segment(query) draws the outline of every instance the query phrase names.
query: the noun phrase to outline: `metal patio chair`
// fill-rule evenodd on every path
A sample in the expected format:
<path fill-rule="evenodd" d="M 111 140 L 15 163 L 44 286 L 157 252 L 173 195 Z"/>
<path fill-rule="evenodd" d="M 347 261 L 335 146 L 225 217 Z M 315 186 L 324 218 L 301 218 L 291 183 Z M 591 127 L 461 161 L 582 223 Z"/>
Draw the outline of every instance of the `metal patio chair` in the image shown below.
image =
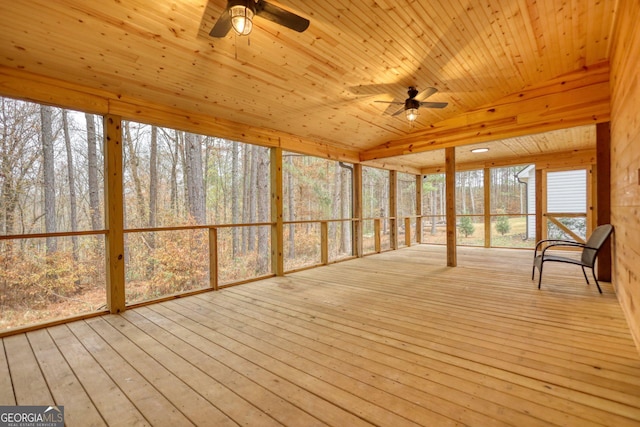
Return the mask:
<path fill-rule="evenodd" d="M 585 243 L 581 243 L 569 240 L 549 239 L 539 241 L 536 245 L 534 253 L 534 261 L 532 271 L 532 281 L 534 278 L 536 266 L 539 270 L 539 274 L 538 289 L 540 289 L 542 277 L 543 266 L 545 262 L 559 262 L 573 264 L 581 266 L 587 285 L 589 281 L 585 270 L 585 266 L 591 269 L 596 284 L 600 293 L 602 293 L 594 268 L 598 253 L 613 231 L 613 226 L 610 224 L 606 224 L 597 227 Z M 545 253 L 550 249 L 560 247 L 575 247 L 582 248 L 581 259 L 577 259 Z M 547 244 L 544 248 L 540 250 L 540 246 Z"/>

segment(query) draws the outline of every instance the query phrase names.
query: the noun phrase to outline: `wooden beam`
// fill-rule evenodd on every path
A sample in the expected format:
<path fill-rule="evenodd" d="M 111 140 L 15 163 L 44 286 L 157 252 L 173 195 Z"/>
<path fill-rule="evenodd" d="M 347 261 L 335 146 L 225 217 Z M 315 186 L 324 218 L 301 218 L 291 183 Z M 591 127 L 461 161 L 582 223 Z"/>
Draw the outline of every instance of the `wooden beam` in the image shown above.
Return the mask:
<path fill-rule="evenodd" d="M 608 63 L 603 63 L 596 66 L 585 68 L 513 94 L 494 102 L 434 124 L 430 128 L 412 133 L 408 136 L 392 140 L 361 153 L 359 157 L 362 161 L 392 157 L 444 148 L 485 142 L 589 124 L 609 122 L 610 112 L 609 70 Z"/>
<path fill-rule="evenodd" d="M 416 176 L 416 222 L 415 226 L 416 242 L 418 244 L 422 243 L 422 216 L 423 212 L 422 205 L 422 190 L 423 176 L 420 174 Z"/>
<path fill-rule="evenodd" d="M 209 286 L 214 290 L 219 290 L 219 283 L 218 272 L 219 268 L 218 263 L 218 235 L 217 228 L 211 227 L 209 231 Z"/>
<path fill-rule="evenodd" d="M 329 253 L 328 248 L 329 244 L 328 231 L 328 221 L 320 221 L 320 230 L 321 264 L 326 266 L 329 262 Z"/>
<path fill-rule="evenodd" d="M 596 127 L 596 144 L 597 156 L 596 179 L 596 224 L 601 225 L 611 223 L 611 141 L 610 122 L 598 124 Z M 601 249 L 598 258 L 597 272 L 599 280 L 607 281 L 611 281 L 612 273 L 612 260 L 611 239 Z"/>
<path fill-rule="evenodd" d="M 271 191 L 271 222 L 273 223 L 271 233 L 271 251 L 272 273 L 278 276 L 284 275 L 283 212 L 283 186 L 282 163 L 282 148 L 271 148 L 270 153 L 270 169 Z"/>
<path fill-rule="evenodd" d="M 597 156 L 596 149 L 586 149 L 582 150 L 572 150 L 568 151 L 513 157 L 507 157 L 483 161 L 460 163 L 456 164 L 456 170 L 461 171 L 482 169 L 486 168 L 501 167 L 517 165 L 536 164 L 536 168 L 545 169 L 558 168 L 556 169 L 580 166 L 588 166 L 596 163 Z M 422 168 L 420 173 L 424 174 L 445 173 L 445 164 L 441 165 Z"/>
<path fill-rule="evenodd" d="M 123 176 L 123 164 L 121 118 L 117 116 L 109 115 L 104 117 L 105 142 L 104 140 L 105 160 L 105 193 L 105 221 L 108 232 L 106 236 L 106 258 L 107 306 L 111 313 L 119 313 L 124 311 L 126 303 L 125 296 L 124 230 Z"/>
<path fill-rule="evenodd" d="M 449 147 L 445 149 L 446 172 L 445 176 L 446 188 L 446 224 L 447 246 L 447 266 L 453 267 L 457 266 L 456 215 L 456 204 L 455 181 L 456 168 L 455 165 L 455 148 Z"/>
<path fill-rule="evenodd" d="M 536 241 L 546 239 L 547 233 L 546 221 L 543 214 L 546 213 L 547 208 L 546 197 L 547 194 L 546 189 L 546 173 L 541 169 L 536 168 L 535 173 L 535 195 L 536 193 L 535 201 L 536 217 L 535 215 L 536 223 Z"/>

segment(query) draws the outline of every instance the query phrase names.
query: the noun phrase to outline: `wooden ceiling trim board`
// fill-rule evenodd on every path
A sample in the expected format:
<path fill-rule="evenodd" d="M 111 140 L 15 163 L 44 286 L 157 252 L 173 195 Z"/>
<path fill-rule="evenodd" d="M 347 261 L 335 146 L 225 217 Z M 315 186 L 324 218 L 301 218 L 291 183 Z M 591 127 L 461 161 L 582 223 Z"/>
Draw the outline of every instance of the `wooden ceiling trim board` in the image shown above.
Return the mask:
<path fill-rule="evenodd" d="M 0 65 L 0 95 L 50 105 L 96 114 L 106 114 L 108 110 L 108 99 L 110 95 L 103 91 L 97 90 L 87 90 L 77 85 L 55 80 L 48 77 L 44 77 L 6 67 Z"/>
<path fill-rule="evenodd" d="M 514 157 L 507 157 L 485 161 L 463 162 L 456 164 L 456 171 L 462 171 L 482 169 L 487 168 L 502 167 L 520 165 L 536 164 L 536 168 L 541 169 L 546 169 L 573 166 L 584 166 L 591 165 L 596 163 L 596 149 L 588 149 L 586 150 L 576 150 L 543 154 Z M 433 174 L 445 172 L 445 164 L 423 168 L 420 170 L 421 174 Z"/>

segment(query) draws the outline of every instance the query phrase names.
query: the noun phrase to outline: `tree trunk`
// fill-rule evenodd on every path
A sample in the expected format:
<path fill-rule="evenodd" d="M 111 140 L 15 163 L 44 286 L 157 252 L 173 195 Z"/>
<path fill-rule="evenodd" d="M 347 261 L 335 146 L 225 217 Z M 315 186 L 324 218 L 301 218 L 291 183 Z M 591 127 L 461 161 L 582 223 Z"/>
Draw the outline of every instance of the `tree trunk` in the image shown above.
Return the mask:
<path fill-rule="evenodd" d="M 232 223 L 236 224 L 240 222 L 240 216 L 238 198 L 239 200 L 239 178 L 239 143 L 234 141 L 232 145 L 231 186 L 231 199 Z M 232 257 L 236 257 L 239 251 L 239 236 L 238 227 L 233 227 L 231 231 L 232 233 Z"/>
<path fill-rule="evenodd" d="M 152 126 L 151 132 L 150 149 L 149 192 L 149 218 L 148 225 L 152 228 L 156 227 L 157 221 L 157 201 L 158 183 L 157 160 L 157 127 Z M 153 243 L 150 247 L 154 248 Z"/>
<path fill-rule="evenodd" d="M 296 204 L 295 201 L 295 189 L 293 185 L 293 176 L 295 168 L 293 156 L 287 155 L 288 171 L 286 174 L 286 178 L 287 208 L 287 221 L 295 221 Z M 296 251 L 295 244 L 295 224 L 288 224 L 288 245 L 287 257 L 294 260 Z"/>
<path fill-rule="evenodd" d="M 87 133 L 87 142 L 88 148 L 87 152 L 88 170 L 89 200 L 92 228 L 94 230 L 99 230 L 104 228 L 101 218 L 99 195 L 98 180 L 97 141 L 95 124 L 93 115 L 89 114 L 85 114 Z"/>
<path fill-rule="evenodd" d="M 268 157 L 263 154 L 264 148 L 257 149 L 261 151 L 258 162 L 257 173 L 258 192 L 257 197 L 258 207 L 257 205 L 258 222 L 270 222 L 270 207 L 269 202 L 270 198 L 269 189 L 269 166 Z M 257 274 L 263 274 L 269 271 L 269 257 L 270 253 L 269 246 L 269 230 L 265 227 L 260 227 L 257 234 L 258 255 L 257 270 Z"/>
<path fill-rule="evenodd" d="M 75 174 L 70 135 L 67 111 L 63 109 L 62 112 L 63 127 L 67 159 L 68 184 L 69 188 L 70 216 L 70 223 L 71 231 L 75 232 L 78 228 L 77 217 L 77 204 L 75 184 Z M 72 242 L 73 258 L 77 263 L 78 259 L 78 236 L 71 236 Z"/>
<path fill-rule="evenodd" d="M 52 119 L 53 111 L 52 107 L 42 105 L 40 109 L 41 121 L 41 137 L 43 153 L 44 208 L 45 222 L 45 233 L 55 233 L 57 230 L 56 226 L 55 187 L 54 154 L 54 146 L 52 126 Z M 46 237 L 46 252 L 49 256 L 57 251 L 57 239 L 54 237 Z"/>
<path fill-rule="evenodd" d="M 249 213 L 247 207 L 249 206 L 250 184 L 250 144 L 243 144 L 242 159 L 242 206 L 241 215 L 243 223 L 249 223 Z M 241 227 L 241 238 L 240 249 L 241 253 L 246 253 L 248 249 L 247 246 L 248 234 L 251 227 Z"/>
<path fill-rule="evenodd" d="M 191 216 L 197 224 L 206 224 L 205 203 L 201 145 L 199 138 L 195 135 L 190 133 L 185 133 L 185 160 L 187 180 L 188 200 L 189 212 Z"/>
<path fill-rule="evenodd" d="M 172 153 L 172 158 L 170 178 L 170 198 L 171 208 L 173 213 L 176 217 L 180 217 L 178 198 L 177 168 L 180 155 L 180 151 L 179 135 L 178 131 L 175 131 L 173 141 L 173 148 L 175 149 Z M 172 150 L 171 146 L 169 150 Z"/>
<path fill-rule="evenodd" d="M 260 147 L 253 145 L 251 148 L 251 157 L 250 178 L 249 187 L 250 191 L 249 198 L 249 223 L 259 222 L 256 220 L 257 216 L 258 172 L 258 163 L 260 159 Z M 249 227 L 248 239 L 247 243 L 248 251 L 251 252 L 255 250 L 256 238 L 256 227 Z"/>
<path fill-rule="evenodd" d="M 145 204 L 141 181 L 138 172 L 139 160 L 132 139 L 130 129 L 130 122 L 126 121 L 124 123 L 124 139 L 127 149 L 129 157 L 129 165 L 134 185 L 134 188 L 136 196 L 136 201 L 137 219 L 128 225 L 136 227 L 141 226 L 147 222 L 145 208 L 146 202 Z"/>
<path fill-rule="evenodd" d="M 152 126 L 151 131 L 149 162 L 149 209 L 148 226 L 154 229 L 157 225 L 157 200 L 158 184 L 157 161 L 157 139 L 158 131 L 157 127 Z M 153 255 L 156 247 L 155 231 L 148 234 L 148 240 L 147 242 L 150 255 Z M 147 276 L 152 278 L 155 268 L 154 261 L 154 256 L 149 256 L 147 263 Z"/>

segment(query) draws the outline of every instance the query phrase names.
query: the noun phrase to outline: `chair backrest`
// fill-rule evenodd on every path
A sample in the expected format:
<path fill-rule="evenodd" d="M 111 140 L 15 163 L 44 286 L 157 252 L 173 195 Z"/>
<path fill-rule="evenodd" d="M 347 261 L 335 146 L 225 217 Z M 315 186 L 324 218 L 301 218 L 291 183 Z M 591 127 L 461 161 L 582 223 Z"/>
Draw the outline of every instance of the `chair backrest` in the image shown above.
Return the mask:
<path fill-rule="evenodd" d="M 586 246 L 581 255 L 581 261 L 586 265 L 593 267 L 599 250 L 609 237 L 613 231 L 613 226 L 610 224 L 605 224 L 597 227 L 593 232 L 587 241 Z"/>

